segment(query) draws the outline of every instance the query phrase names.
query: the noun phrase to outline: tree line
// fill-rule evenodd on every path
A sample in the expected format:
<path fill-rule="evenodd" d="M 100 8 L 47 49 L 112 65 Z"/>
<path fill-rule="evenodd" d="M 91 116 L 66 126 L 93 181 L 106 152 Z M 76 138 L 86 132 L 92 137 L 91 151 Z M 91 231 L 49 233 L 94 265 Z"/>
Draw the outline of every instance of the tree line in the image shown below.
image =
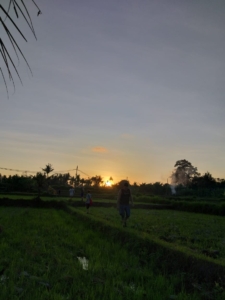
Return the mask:
<path fill-rule="evenodd" d="M 108 178 L 108 180 L 104 181 L 102 176 L 98 175 L 88 178 L 82 178 L 80 174 L 73 176 L 69 173 L 62 174 L 56 173 L 50 174 L 55 170 L 51 164 L 47 164 L 42 170 L 42 171 L 33 176 L 18 175 L 18 174 L 6 176 L 0 174 L 0 192 L 29 192 L 33 193 L 38 191 L 38 195 L 43 191 L 50 194 L 54 194 L 58 189 L 67 190 L 71 187 L 78 188 L 93 188 L 103 192 L 118 189 L 124 181 L 124 180 L 114 183 L 112 177 Z M 182 195 L 213 196 L 223 196 L 225 189 L 225 179 L 215 178 L 208 172 L 202 175 L 198 171 L 189 161 L 184 159 L 176 162 L 174 166 L 175 168 L 169 178 L 167 183 L 156 182 L 154 183 L 139 183 L 135 182 L 130 184 L 132 191 L 137 195 L 173 195 L 177 194 Z M 105 184 L 110 182 L 109 187 Z"/>
<path fill-rule="evenodd" d="M 42 190 L 51 193 L 60 189 L 62 190 L 72 188 L 70 187 L 77 188 L 85 187 L 83 188 L 94 187 L 103 187 L 107 184 L 103 182 L 103 178 L 100 174 L 89 178 L 82 178 L 80 174 L 73 176 L 69 173 L 62 174 L 58 173 L 51 174 L 54 170 L 53 166 L 49 163 L 41 170 L 44 172 L 37 172 L 36 175 L 18 175 L 18 174 L 6 176 L 0 174 L 0 192 L 8 191 L 15 192 L 34 192 L 38 190 L 39 195 Z M 114 178 L 110 177 L 106 182 L 112 182 Z"/>

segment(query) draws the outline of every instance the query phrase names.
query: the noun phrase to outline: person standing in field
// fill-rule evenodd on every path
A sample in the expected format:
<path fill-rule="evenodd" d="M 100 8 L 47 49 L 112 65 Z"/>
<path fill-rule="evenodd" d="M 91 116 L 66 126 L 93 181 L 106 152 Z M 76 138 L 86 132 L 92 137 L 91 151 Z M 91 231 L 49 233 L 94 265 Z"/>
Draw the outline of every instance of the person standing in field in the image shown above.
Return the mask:
<path fill-rule="evenodd" d="M 69 196 L 72 197 L 74 196 L 74 188 L 70 188 L 69 191 Z"/>
<path fill-rule="evenodd" d="M 86 205 L 87 213 L 89 212 L 90 205 L 92 205 L 92 197 L 90 193 L 90 191 L 88 191 L 86 197 L 86 203 L 85 201 Z"/>
<path fill-rule="evenodd" d="M 133 200 L 131 192 L 129 186 L 128 182 L 124 182 L 123 187 L 119 190 L 117 202 L 117 206 L 119 210 L 120 215 L 121 215 L 123 227 L 126 227 L 127 225 L 127 220 L 130 216 L 130 202 L 131 202 L 133 206 Z"/>

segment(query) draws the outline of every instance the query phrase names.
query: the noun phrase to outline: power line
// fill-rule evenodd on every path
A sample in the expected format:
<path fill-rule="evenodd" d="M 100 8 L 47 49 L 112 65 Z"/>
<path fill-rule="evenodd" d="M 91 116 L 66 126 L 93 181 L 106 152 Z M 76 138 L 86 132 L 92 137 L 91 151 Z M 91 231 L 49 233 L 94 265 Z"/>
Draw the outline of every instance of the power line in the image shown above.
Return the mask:
<path fill-rule="evenodd" d="M 91 177 L 89 175 L 78 169 L 78 171 L 89 177 Z"/>
<path fill-rule="evenodd" d="M 75 169 L 66 170 L 54 172 L 54 174 L 61 173 L 65 173 L 71 171 L 76 171 L 76 170 L 85 175 L 89 177 L 91 176 L 87 174 L 79 169 L 75 168 Z"/>
<path fill-rule="evenodd" d="M 58 171 L 54 173 L 63 173 L 76 170 L 77 169 L 69 169 L 71 170 Z"/>
<path fill-rule="evenodd" d="M 13 169 L 0 167 L 0 169 L 12 171 L 21 172 L 33 173 L 37 173 L 37 171 L 33 171 L 23 170 Z"/>
<path fill-rule="evenodd" d="M 13 171 L 27 173 L 35 173 L 35 174 L 41 171 L 37 171 L 21 170 L 8 168 L 0 167 L 0 169 L 4 170 Z M 82 171 L 78 169 L 71 169 L 69 170 L 59 171 L 52 173 L 55 174 L 60 173 L 64 173 L 77 170 L 83 174 L 89 177 L 90 177 L 89 175 Z"/>

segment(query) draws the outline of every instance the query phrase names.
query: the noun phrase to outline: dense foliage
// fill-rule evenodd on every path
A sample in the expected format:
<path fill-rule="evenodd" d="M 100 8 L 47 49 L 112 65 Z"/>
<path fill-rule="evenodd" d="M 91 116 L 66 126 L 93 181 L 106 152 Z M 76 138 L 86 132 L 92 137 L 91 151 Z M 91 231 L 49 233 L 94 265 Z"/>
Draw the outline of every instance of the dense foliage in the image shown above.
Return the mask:
<path fill-rule="evenodd" d="M 83 186 L 86 189 L 91 187 L 92 191 L 98 194 L 102 194 L 106 195 L 113 194 L 117 191 L 121 183 L 119 182 L 109 187 L 104 185 L 101 176 L 98 176 L 86 179 L 82 178 L 79 176 L 72 176 L 68 173 L 64 174 L 55 174 L 46 176 L 45 174 L 39 173 L 34 176 L 14 175 L 7 176 L 0 174 L 0 192 L 16 192 L 37 193 L 44 192 L 52 194 L 57 193 L 57 190 L 66 191 L 71 187 L 75 187 L 78 188 Z M 136 196 L 148 195 L 171 196 L 175 192 L 176 196 L 187 196 L 210 197 L 223 197 L 225 189 L 225 180 L 223 179 L 215 178 L 208 172 L 201 176 L 194 176 L 193 178 L 187 186 L 181 184 L 173 186 L 167 183 L 166 184 L 158 182 L 152 183 L 143 183 L 139 184 L 135 183 L 131 184 L 132 193 Z"/>

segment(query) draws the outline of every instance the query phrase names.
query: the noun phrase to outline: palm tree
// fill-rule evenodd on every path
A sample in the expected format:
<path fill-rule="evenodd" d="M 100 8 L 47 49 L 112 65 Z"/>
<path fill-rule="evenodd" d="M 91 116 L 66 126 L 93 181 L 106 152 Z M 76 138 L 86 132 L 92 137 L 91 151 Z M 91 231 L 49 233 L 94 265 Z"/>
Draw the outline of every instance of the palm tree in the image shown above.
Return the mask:
<path fill-rule="evenodd" d="M 23 53 L 19 46 L 10 30 L 6 24 L 6 20 L 8 19 L 10 23 L 10 27 L 14 27 L 19 35 L 27 42 L 27 40 L 17 25 L 17 21 L 14 22 L 12 18 L 12 14 L 16 15 L 17 19 L 20 17 L 24 18 L 26 22 L 33 34 L 37 40 L 36 36 L 31 17 L 28 10 L 26 4 L 25 6 L 24 0 L 20 0 L 20 4 L 18 0 L 8 0 L 8 7 L 4 7 L 0 3 L 0 11 L 2 11 L 4 16 L 3 19 L 0 16 L 0 22 L 7 37 L 8 37 L 9 43 L 12 47 L 11 48 L 14 53 L 19 61 L 19 53 L 25 61 L 32 75 L 31 69 Z M 14 80 L 12 74 L 12 70 L 15 71 L 22 85 L 22 81 L 18 71 L 15 65 L 14 60 L 10 53 L 9 48 L 6 42 L 5 44 L 0 36 L 0 48 L 1 56 L 3 60 L 3 64 L 7 71 L 9 79 L 12 83 L 15 91 L 15 87 Z M 0 70 L 6 89 L 8 97 L 8 89 L 4 73 L 0 65 Z M 31 0 L 36 7 L 38 11 L 37 16 L 41 14 L 41 12 L 34 0 Z"/>
<path fill-rule="evenodd" d="M 43 167 L 42 169 L 46 174 L 48 178 L 48 174 L 53 171 L 54 171 L 54 170 L 51 164 L 49 162 L 44 169 Z"/>
<path fill-rule="evenodd" d="M 40 201 L 40 193 L 42 188 L 43 188 L 46 181 L 46 176 L 40 172 L 39 172 L 32 178 L 36 181 L 38 188 L 38 198 Z"/>
<path fill-rule="evenodd" d="M 48 178 L 49 173 L 53 171 L 54 170 L 51 164 L 49 162 L 44 169 L 43 167 L 42 170 L 45 172 L 46 176 L 46 181 L 48 188 L 49 186 L 49 176 Z"/>
<path fill-rule="evenodd" d="M 109 180 L 112 184 L 113 180 L 112 176 L 110 176 Z"/>

